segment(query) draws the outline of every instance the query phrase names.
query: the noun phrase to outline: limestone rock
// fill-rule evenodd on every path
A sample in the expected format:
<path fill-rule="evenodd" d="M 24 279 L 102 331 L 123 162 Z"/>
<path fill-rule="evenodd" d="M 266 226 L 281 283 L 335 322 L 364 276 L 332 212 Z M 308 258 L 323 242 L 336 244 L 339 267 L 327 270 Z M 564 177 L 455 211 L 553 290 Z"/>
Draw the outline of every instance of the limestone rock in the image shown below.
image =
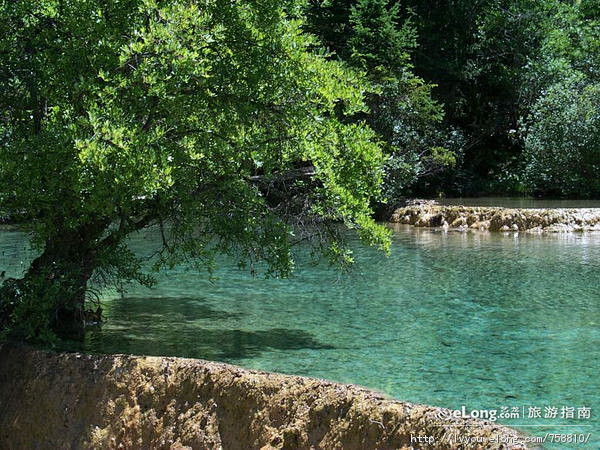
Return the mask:
<path fill-rule="evenodd" d="M 448 449 L 460 447 L 443 440 L 445 434 L 459 435 L 467 439 L 483 439 L 489 445 L 475 447 L 494 449 L 522 449 L 527 447 L 520 443 L 505 444 L 489 443 L 490 438 L 502 437 L 516 440 L 521 438 L 516 431 L 493 423 L 469 418 L 449 418 L 448 411 L 440 408 L 390 400 L 380 394 L 352 385 L 343 385 L 322 380 L 247 370 L 230 365 L 192 359 L 114 355 L 95 355 L 44 352 L 25 347 L 4 346 L 0 351 L 0 448 L 6 450 L 32 448 L 65 449 L 77 448 L 112 449 L 312 449 Z M 433 436 L 433 444 L 413 444 L 411 436 Z"/>
<path fill-rule="evenodd" d="M 389 222 L 414 225 L 420 227 L 440 227 L 463 230 L 466 228 L 493 231 L 514 231 L 538 233 L 543 232 L 567 232 L 600 231 L 600 209 L 512 209 L 496 207 L 480 207 L 446 206 L 424 201 L 419 201 L 394 211 Z"/>

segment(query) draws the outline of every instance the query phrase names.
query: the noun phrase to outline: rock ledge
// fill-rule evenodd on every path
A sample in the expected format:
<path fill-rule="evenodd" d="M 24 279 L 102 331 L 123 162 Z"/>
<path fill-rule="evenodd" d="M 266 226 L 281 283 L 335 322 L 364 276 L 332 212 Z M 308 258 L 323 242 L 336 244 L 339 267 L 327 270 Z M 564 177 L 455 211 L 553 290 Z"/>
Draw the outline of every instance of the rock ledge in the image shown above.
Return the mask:
<path fill-rule="evenodd" d="M 439 205 L 429 201 L 421 203 L 415 202 L 404 207 L 396 209 L 390 218 L 390 222 L 413 225 L 419 227 L 439 227 L 464 230 L 470 229 L 496 231 L 557 232 L 573 232 L 600 231 L 600 209 L 514 209 L 498 207 L 481 207 L 449 206 Z"/>
<path fill-rule="evenodd" d="M 499 436 L 515 440 L 520 437 L 514 430 L 488 422 L 469 419 L 444 419 L 441 427 L 440 417 L 448 415 L 445 409 L 390 400 L 376 393 L 356 386 L 338 384 L 327 381 L 248 370 L 229 365 L 192 359 L 45 352 L 24 347 L 4 346 L 0 351 L 0 449 L 36 448 L 175 449 L 271 449 L 276 448 L 299 449 L 320 448 L 324 449 L 495 448 L 527 448 L 522 444 L 492 444 L 489 439 Z M 461 436 L 475 442 L 483 440 L 486 444 L 452 444 L 442 440 L 445 433 Z M 411 443 L 411 436 L 433 436 L 434 443 Z"/>

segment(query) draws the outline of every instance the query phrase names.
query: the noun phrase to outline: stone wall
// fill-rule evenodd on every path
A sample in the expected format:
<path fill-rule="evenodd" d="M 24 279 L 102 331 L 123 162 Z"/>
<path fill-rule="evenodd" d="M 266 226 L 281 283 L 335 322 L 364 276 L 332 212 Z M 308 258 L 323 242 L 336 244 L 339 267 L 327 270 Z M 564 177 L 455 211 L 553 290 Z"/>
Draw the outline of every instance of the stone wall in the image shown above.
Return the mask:
<path fill-rule="evenodd" d="M 600 209 L 515 209 L 496 207 L 474 207 L 437 205 L 431 202 L 414 204 L 395 210 L 391 217 L 389 222 L 413 225 L 419 227 L 441 227 L 455 229 L 471 229 L 495 231 L 559 232 L 600 231 Z"/>
<path fill-rule="evenodd" d="M 505 438 L 518 439 L 515 431 L 491 423 L 469 419 L 440 420 L 448 410 L 386 399 L 381 395 L 356 386 L 338 384 L 327 381 L 248 370 L 229 365 L 198 360 L 162 357 L 106 356 L 45 352 L 23 347 L 0 347 L 0 449 L 77 449 L 81 448 L 132 449 L 270 449 L 274 448 L 303 449 L 493 448 L 526 448 L 519 444 L 490 444 L 488 439 L 501 435 Z M 458 434 L 464 438 L 481 439 L 488 444 L 454 445 L 442 441 L 443 433 Z M 422 442 L 425 437 L 431 440 L 430 444 Z"/>

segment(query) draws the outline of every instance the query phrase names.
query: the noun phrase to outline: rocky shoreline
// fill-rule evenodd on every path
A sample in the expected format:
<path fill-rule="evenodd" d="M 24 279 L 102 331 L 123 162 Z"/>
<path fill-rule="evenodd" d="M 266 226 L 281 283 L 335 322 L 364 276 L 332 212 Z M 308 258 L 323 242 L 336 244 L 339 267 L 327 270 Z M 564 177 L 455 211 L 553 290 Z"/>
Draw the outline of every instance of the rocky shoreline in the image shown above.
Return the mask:
<path fill-rule="evenodd" d="M 434 201 L 414 201 L 404 207 L 396 209 L 388 220 L 393 223 L 407 224 L 419 227 L 440 227 L 448 229 L 469 230 L 468 229 L 509 232 L 575 232 L 600 231 L 600 209 L 518 209 L 495 207 L 446 206 L 438 204 Z"/>
<path fill-rule="evenodd" d="M 232 449 L 398 449 L 421 448 L 441 449 L 462 448 L 517 449 L 527 448 L 516 431 L 490 422 L 466 418 L 449 418 L 447 409 L 390 400 L 379 394 L 357 386 L 337 384 L 323 380 L 261 372 L 213 362 L 179 358 L 43 352 L 26 347 L 3 346 L 0 350 L 0 449 L 39 448 L 75 448 Z M 465 440 L 461 443 L 451 443 L 443 437 L 453 435 Z"/>

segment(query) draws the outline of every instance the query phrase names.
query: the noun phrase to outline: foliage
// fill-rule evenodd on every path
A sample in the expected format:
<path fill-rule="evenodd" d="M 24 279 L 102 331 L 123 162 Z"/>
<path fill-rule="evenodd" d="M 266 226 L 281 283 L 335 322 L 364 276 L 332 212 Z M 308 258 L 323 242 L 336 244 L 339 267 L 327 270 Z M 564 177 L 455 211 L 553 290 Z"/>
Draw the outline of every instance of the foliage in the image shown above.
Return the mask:
<path fill-rule="evenodd" d="M 11 317 L 9 326 L 21 327 L 26 318 L 19 312 L 40 295 L 53 296 L 58 292 L 72 300 L 71 308 L 81 320 L 83 309 L 82 290 L 93 275 L 108 280 L 150 281 L 140 271 L 140 262 L 126 247 L 126 236 L 149 226 L 159 226 L 162 239 L 158 261 L 169 265 L 187 258 L 204 267 L 211 267 L 215 253 L 235 254 L 241 262 L 266 261 L 269 275 L 288 276 L 294 268 L 292 246 L 300 239 L 313 241 L 321 251 L 342 262 L 350 257 L 329 222 L 339 221 L 356 230 L 365 241 L 386 250 L 389 245 L 388 232 L 371 220 L 370 202 L 380 193 L 383 157 L 374 133 L 359 121 L 348 123 L 343 119 L 365 110 L 363 98 L 369 87 L 362 77 L 315 49 L 318 43 L 302 31 L 303 21 L 285 14 L 297 10 L 297 4 L 272 0 L 257 2 L 121 0 L 112 2 L 45 0 L 34 2 L 2 2 L 0 8 L 0 210 L 19 211 L 30 217 L 29 230 L 41 253 L 20 283 L 13 280 L 0 291 L 0 302 Z M 270 196 L 268 187 L 279 184 L 286 179 L 287 198 Z M 36 330 L 37 337 L 44 338 L 46 330 Z"/>
<path fill-rule="evenodd" d="M 528 69 L 529 80 L 525 86 L 531 101 L 530 112 L 523 121 L 524 144 L 525 180 L 530 189 L 536 193 L 565 196 L 589 197 L 600 195 L 600 27 L 599 16 L 586 16 L 585 10 L 569 5 L 560 5 L 549 19 L 546 34 L 541 46 L 539 55 L 531 60 Z"/>
<path fill-rule="evenodd" d="M 590 76 L 598 71 L 597 23 L 599 10 L 596 2 L 589 0 L 566 2 L 558 0 L 492 0 L 447 2 L 443 1 L 423 2 L 406 0 L 402 14 L 411 14 L 418 34 L 417 46 L 413 60 L 416 74 L 439 86 L 432 91 L 434 98 L 444 104 L 446 125 L 460 131 L 466 141 L 455 170 L 429 181 L 430 191 L 449 189 L 461 194 L 538 192 L 566 195 L 569 189 L 548 190 L 532 172 L 550 170 L 540 157 L 535 165 L 532 161 L 534 141 L 525 135 L 532 132 L 543 133 L 541 124 L 537 128 L 533 125 L 545 107 L 547 112 L 557 111 L 558 106 L 548 110 L 548 102 L 537 104 L 554 83 L 564 82 L 567 90 L 574 71 Z M 564 107 L 569 108 L 577 101 L 583 101 L 577 93 L 569 100 L 565 97 Z M 570 190 L 570 195 L 584 195 L 584 189 Z M 527 123 L 527 129 L 520 129 L 522 123 Z M 548 139 L 543 145 L 554 145 Z M 570 138 L 565 137 L 565 149 Z"/>
<path fill-rule="evenodd" d="M 527 163 L 525 174 L 527 182 L 535 192 L 564 196 L 587 197 L 600 194 L 600 83 L 590 84 L 571 78 L 552 85 L 536 103 L 529 118 L 531 123 L 526 130 L 525 149 L 524 156 Z"/>
<path fill-rule="evenodd" d="M 358 114 L 354 119 L 365 120 L 383 141 L 385 152 L 389 155 L 384 186 L 385 196 L 390 203 L 408 192 L 408 188 L 420 178 L 437 172 L 447 166 L 454 164 L 458 147 L 449 147 L 449 133 L 440 126 L 443 116 L 442 107 L 430 97 L 432 86 L 413 74 L 411 58 L 411 52 L 415 49 L 417 40 L 416 30 L 411 18 L 401 18 L 400 3 L 383 0 L 357 0 L 352 2 L 336 0 L 315 0 L 310 2 L 307 12 L 309 30 L 318 36 L 323 44 L 342 60 L 355 67 L 365 70 L 376 91 L 368 96 L 369 114 Z"/>
<path fill-rule="evenodd" d="M 549 176 L 555 159 L 540 157 L 540 153 L 566 152 L 579 153 L 576 132 L 592 133 L 587 119 L 574 117 L 566 110 L 593 108 L 582 91 L 598 82 L 598 20 L 600 9 L 594 0 L 567 2 L 559 0 L 540 0 L 420 1 L 388 2 L 384 0 L 368 0 L 345 2 L 330 0 L 312 0 L 309 9 L 309 23 L 313 32 L 344 61 L 366 70 L 369 77 L 378 87 L 378 94 L 369 97 L 370 116 L 362 116 L 382 138 L 390 158 L 386 166 L 385 195 L 390 199 L 412 192 L 428 195 L 446 192 L 452 194 L 502 194 L 593 195 L 596 188 L 579 178 L 579 188 L 562 188 L 558 178 Z M 553 133 L 543 115 L 551 112 L 578 122 L 559 143 L 549 139 Z M 455 158 L 445 158 L 446 164 L 433 164 L 432 148 L 444 147 Z M 590 168 L 575 167 L 578 159 L 592 165 L 589 159 L 573 155 L 574 171 L 585 172 Z M 585 78 L 576 88 L 570 80 L 581 76 Z M 572 93 L 559 99 L 561 89 Z"/>

